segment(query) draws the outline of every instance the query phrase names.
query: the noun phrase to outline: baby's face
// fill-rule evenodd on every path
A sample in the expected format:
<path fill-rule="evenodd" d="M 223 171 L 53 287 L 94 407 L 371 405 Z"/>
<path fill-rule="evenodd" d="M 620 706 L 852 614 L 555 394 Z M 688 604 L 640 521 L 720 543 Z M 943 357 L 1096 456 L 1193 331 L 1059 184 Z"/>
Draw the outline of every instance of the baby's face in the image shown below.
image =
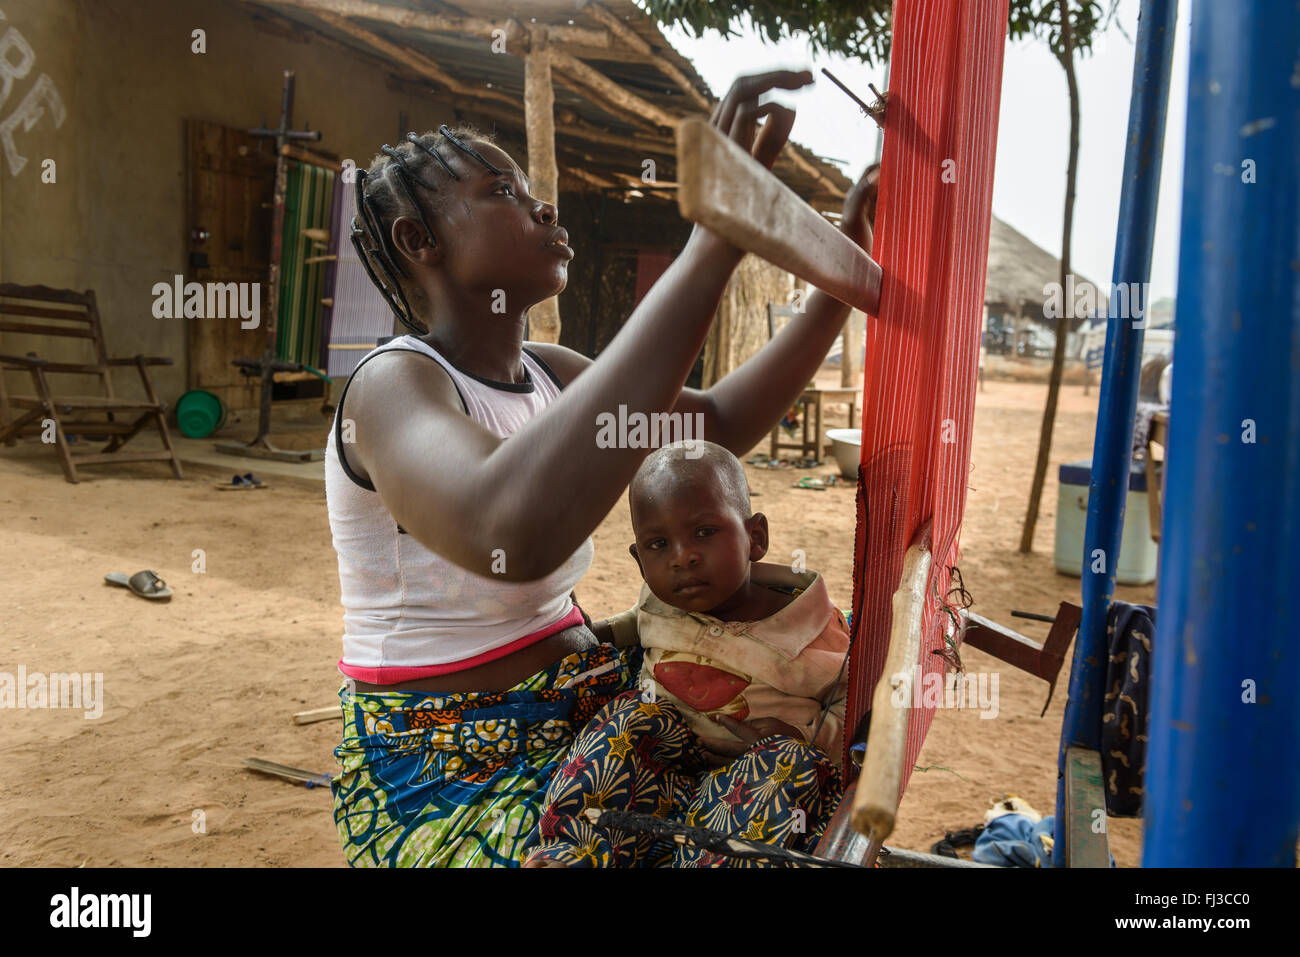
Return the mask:
<path fill-rule="evenodd" d="M 716 479 L 688 481 L 661 480 L 652 487 L 638 489 L 632 501 L 632 521 L 636 540 L 631 550 L 651 591 L 668 605 L 691 611 L 706 612 L 722 604 L 745 584 L 752 561 L 762 558 L 763 549 L 752 540 L 750 525 L 724 495 Z"/>

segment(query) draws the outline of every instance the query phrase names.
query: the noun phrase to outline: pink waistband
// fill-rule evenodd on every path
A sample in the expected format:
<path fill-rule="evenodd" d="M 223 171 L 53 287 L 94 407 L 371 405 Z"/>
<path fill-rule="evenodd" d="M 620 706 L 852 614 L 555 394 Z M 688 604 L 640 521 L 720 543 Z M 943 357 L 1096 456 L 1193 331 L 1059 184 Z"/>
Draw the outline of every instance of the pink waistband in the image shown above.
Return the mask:
<path fill-rule="evenodd" d="M 505 645 L 461 661 L 425 666 L 390 666 L 374 668 L 350 665 L 339 660 L 338 670 L 347 677 L 372 684 L 390 685 L 463 671 L 499 659 L 568 628 L 585 623 L 580 607 L 574 604 L 569 614 L 548 626 Z"/>

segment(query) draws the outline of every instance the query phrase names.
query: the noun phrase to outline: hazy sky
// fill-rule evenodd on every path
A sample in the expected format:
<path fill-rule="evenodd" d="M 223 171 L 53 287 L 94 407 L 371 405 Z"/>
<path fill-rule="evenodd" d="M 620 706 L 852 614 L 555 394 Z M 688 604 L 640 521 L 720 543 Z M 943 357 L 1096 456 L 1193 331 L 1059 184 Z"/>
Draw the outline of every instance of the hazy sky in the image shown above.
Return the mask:
<path fill-rule="evenodd" d="M 1004 65 L 993 212 L 1055 256 L 1060 254 L 1066 165 L 1068 156 L 1069 114 L 1065 74 L 1042 41 L 1028 39 L 1008 44 Z M 1075 58 L 1081 106 L 1079 170 L 1073 232 L 1073 271 L 1107 286 L 1111 280 L 1138 14 L 1138 0 L 1121 0 L 1115 22 L 1099 40 L 1091 56 Z M 818 82 L 798 93 L 783 93 L 775 98 L 799 111 L 791 137 L 824 157 L 845 160 L 843 170 L 855 179 L 876 154 L 876 127 L 846 96 L 819 72 L 823 65 L 870 103 L 869 82 L 884 90 L 883 71 L 837 57 L 812 57 L 803 41 L 767 44 L 753 31 L 725 40 L 712 30 L 699 40 L 678 29 L 664 33 L 721 97 L 737 75 L 779 68 L 811 69 Z M 1151 283 L 1154 299 L 1175 293 L 1186 97 L 1189 3 L 1182 3 L 1178 23 Z"/>

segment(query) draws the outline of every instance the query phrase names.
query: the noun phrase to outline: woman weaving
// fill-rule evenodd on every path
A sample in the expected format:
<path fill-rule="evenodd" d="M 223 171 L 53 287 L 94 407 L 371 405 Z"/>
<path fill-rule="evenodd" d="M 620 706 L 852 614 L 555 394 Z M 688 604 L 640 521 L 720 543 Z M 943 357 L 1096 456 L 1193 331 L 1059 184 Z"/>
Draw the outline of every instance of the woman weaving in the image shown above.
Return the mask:
<path fill-rule="evenodd" d="M 596 362 L 557 345 L 523 342 L 528 309 L 565 288 L 572 251 L 554 205 L 535 200 L 518 165 L 483 133 L 445 127 L 384 150 L 358 178 L 354 242 L 376 285 L 412 333 L 386 343 L 365 356 L 342 393 L 326 456 L 327 501 L 345 607 L 342 772 L 334 782 L 335 818 L 349 864 L 356 866 L 518 866 L 547 784 L 587 719 L 636 680 L 635 654 L 601 643 L 570 594 L 592 562 L 591 533 L 615 504 L 649 449 L 596 447 L 598 416 L 608 411 L 702 413 L 706 437 L 740 455 L 758 443 L 801 393 L 841 329 L 849 308 L 818 290 L 808 297 L 805 311 L 743 366 L 705 392 L 682 388 L 741 252 L 700 226 Z M 739 78 L 715 110 L 711 123 L 770 169 L 789 133 L 794 112 L 757 99 L 772 88 L 794 89 L 811 82 L 811 74 L 784 71 Z M 861 182 L 846 199 L 843 230 L 862 246 L 868 243 Z"/>

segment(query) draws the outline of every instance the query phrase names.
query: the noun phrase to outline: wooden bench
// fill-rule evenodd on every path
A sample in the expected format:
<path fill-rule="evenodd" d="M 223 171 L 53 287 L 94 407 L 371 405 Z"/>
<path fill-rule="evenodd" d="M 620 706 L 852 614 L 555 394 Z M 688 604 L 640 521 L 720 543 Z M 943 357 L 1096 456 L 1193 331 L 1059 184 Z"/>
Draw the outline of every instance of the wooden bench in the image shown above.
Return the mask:
<path fill-rule="evenodd" d="M 801 423 L 802 429 L 800 440 L 789 442 L 781 440 L 781 425 L 776 426 L 771 434 L 769 458 L 777 459 L 781 449 L 798 450 L 802 458 L 823 459 L 830 444 L 822 432 L 822 404 L 824 399 L 848 401 L 848 428 L 855 428 L 854 422 L 857 412 L 857 402 L 862 392 L 859 388 L 812 388 L 805 390 L 799 398 L 804 404 Z"/>
<path fill-rule="evenodd" d="M 158 399 L 148 374 L 149 365 L 171 365 L 172 358 L 137 356 L 126 358 L 108 357 L 94 293 L 5 283 L 0 285 L 0 332 L 82 340 L 90 359 L 85 362 L 51 361 L 30 352 L 24 356 L 0 353 L 0 443 L 13 447 L 20 435 L 38 434 L 57 449 L 67 482 L 78 483 L 77 466 L 113 462 L 168 461 L 177 480 L 184 477 L 165 422 L 166 405 Z M 139 371 L 146 399 L 128 399 L 115 396 L 111 379 L 111 368 L 134 365 Z M 50 385 L 48 373 L 66 373 L 98 377 L 98 394 L 66 394 Z M 151 421 L 157 427 L 165 450 L 128 452 L 118 451 Z M 31 375 L 34 395 L 9 395 L 4 382 L 4 370 L 26 371 Z M 98 452 L 73 454 L 67 436 L 110 440 Z"/>
<path fill-rule="evenodd" d="M 810 387 L 803 392 L 797 401 L 803 401 L 803 411 L 801 419 L 802 432 L 800 441 L 783 441 L 779 423 L 773 427 L 770 437 L 769 459 L 777 459 L 781 450 L 798 450 L 801 458 L 822 459 L 830 445 L 822 432 L 822 403 L 825 398 L 848 403 L 848 428 L 855 428 L 854 420 L 857 416 L 857 405 L 863 390 L 855 387 L 821 388 Z M 777 317 L 791 318 L 796 314 L 792 306 L 767 303 L 767 327 L 770 341 L 775 335 L 775 321 Z"/>

